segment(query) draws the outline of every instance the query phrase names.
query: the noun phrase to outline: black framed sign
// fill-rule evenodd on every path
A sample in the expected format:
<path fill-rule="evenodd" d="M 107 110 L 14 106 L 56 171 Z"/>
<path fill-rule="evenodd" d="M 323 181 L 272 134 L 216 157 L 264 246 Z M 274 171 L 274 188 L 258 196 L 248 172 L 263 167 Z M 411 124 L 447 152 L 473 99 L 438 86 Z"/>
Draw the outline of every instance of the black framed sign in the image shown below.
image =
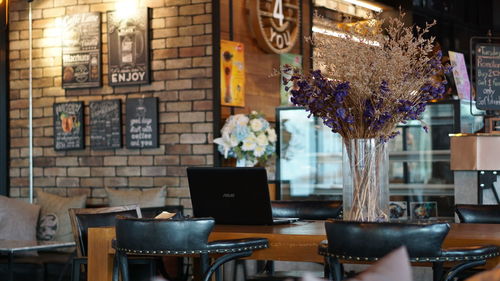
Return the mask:
<path fill-rule="evenodd" d="M 63 19 L 62 50 L 62 88 L 76 88 L 97 87 L 101 87 L 101 22 L 100 13 L 85 13 L 65 16 Z"/>
<path fill-rule="evenodd" d="M 490 44 L 477 44 L 475 48 L 476 50 L 476 63 L 475 67 L 476 87 L 476 105 L 478 109 L 489 110 L 500 110 L 500 45 Z"/>
<path fill-rule="evenodd" d="M 121 17 L 114 12 L 107 12 L 108 40 L 108 56 L 109 64 L 108 68 L 109 82 L 110 86 L 120 86 L 142 84 L 148 84 L 150 79 L 149 68 L 149 49 L 148 26 L 148 8 L 138 8 L 140 9 L 131 10 L 131 14 L 126 18 Z"/>
<path fill-rule="evenodd" d="M 54 133 L 54 150 L 67 150 L 82 149 L 84 148 L 83 111 L 84 109 L 83 102 L 69 102 L 65 103 L 56 103 L 53 105 Z"/>
<path fill-rule="evenodd" d="M 113 100 L 95 101 L 90 102 L 89 108 L 90 110 L 90 141 L 92 149 L 107 149 L 120 148 L 122 144 L 121 123 L 121 100 L 117 99 Z"/>
<path fill-rule="evenodd" d="M 126 106 L 126 140 L 127 148 L 154 148 L 158 147 L 158 121 L 157 98 L 142 98 L 140 99 L 127 99 Z"/>

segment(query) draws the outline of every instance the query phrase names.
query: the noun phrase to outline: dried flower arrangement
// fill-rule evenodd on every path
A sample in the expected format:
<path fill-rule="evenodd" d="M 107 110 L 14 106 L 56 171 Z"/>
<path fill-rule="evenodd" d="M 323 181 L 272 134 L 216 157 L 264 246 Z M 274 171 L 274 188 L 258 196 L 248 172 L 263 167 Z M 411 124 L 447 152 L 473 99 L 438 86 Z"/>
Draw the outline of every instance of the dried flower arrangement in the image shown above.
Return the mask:
<path fill-rule="evenodd" d="M 344 218 L 348 220 L 369 221 L 383 221 L 388 219 L 388 204 L 389 198 L 387 172 L 385 165 L 388 161 L 384 143 L 398 134 L 395 130 L 398 123 L 410 120 L 419 120 L 429 101 L 440 98 L 444 94 L 446 81 L 436 80 L 436 74 L 446 71 L 446 67 L 441 64 L 441 52 L 434 52 L 434 38 L 424 38 L 434 23 L 428 24 L 424 28 L 405 27 L 403 20 L 404 14 L 400 12 L 400 17 L 390 18 L 386 27 L 378 20 L 336 25 L 336 37 L 317 34 L 311 41 L 315 49 L 315 60 L 319 62 L 321 70 L 314 70 L 308 76 L 286 66 L 284 72 L 294 71 L 290 79 L 284 79 L 283 83 L 294 82 L 290 91 L 292 104 L 305 107 L 310 114 L 322 119 L 325 125 L 342 136 L 345 148 L 343 164 L 344 184 Z"/>
<path fill-rule="evenodd" d="M 290 91 L 292 103 L 304 107 L 313 115 L 321 118 L 326 125 L 346 139 L 359 138 L 380 138 L 385 140 L 395 136 L 394 130 L 397 124 L 409 120 L 418 120 L 430 100 L 438 99 L 444 94 L 446 81 L 436 81 L 432 78 L 436 73 L 445 71 L 446 67 L 441 64 L 441 52 L 433 53 L 434 37 L 426 39 L 425 36 L 435 23 L 427 24 L 425 28 L 414 27 L 405 27 L 402 20 L 404 13 L 400 17 L 390 18 L 387 27 L 382 28 L 381 20 L 374 20 L 346 25 L 336 26 L 343 38 L 318 34 L 311 40 L 316 52 L 315 60 L 319 61 L 320 67 L 323 71 L 316 70 L 307 76 L 295 71 L 290 79 L 296 86 Z"/>

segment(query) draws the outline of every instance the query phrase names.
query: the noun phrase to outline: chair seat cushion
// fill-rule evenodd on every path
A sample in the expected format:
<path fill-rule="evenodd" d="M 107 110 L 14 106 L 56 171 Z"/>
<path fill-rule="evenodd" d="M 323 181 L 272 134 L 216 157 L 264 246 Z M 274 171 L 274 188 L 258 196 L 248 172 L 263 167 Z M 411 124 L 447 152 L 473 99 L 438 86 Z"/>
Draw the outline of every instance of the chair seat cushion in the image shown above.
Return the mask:
<path fill-rule="evenodd" d="M 215 241 L 208 243 L 208 248 L 209 252 L 215 252 L 219 253 L 224 252 L 238 252 L 242 251 L 259 249 L 268 248 L 268 240 L 265 238 L 248 238 L 244 239 L 240 239 L 226 240 Z"/>
<path fill-rule="evenodd" d="M 486 246 L 476 246 L 456 248 L 448 248 L 442 252 L 442 256 L 449 259 L 456 260 L 462 260 L 469 259 L 473 260 L 478 259 L 484 259 L 494 257 L 500 255 L 499 247 L 492 245 L 488 245 Z"/>

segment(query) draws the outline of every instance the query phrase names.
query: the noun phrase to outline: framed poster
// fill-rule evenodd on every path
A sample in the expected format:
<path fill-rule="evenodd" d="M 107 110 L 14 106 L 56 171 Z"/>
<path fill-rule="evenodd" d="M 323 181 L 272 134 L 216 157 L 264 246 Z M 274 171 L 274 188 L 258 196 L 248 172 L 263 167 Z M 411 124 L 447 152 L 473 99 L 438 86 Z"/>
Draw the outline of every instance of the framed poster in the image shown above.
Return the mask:
<path fill-rule="evenodd" d="M 114 12 L 107 12 L 108 44 L 108 56 L 109 60 L 108 73 L 109 84 L 112 86 L 121 86 L 143 84 L 148 84 L 150 79 L 149 68 L 149 49 L 148 26 L 148 9 L 144 7 L 139 9 L 131 10 L 129 15 L 125 18 L 121 17 Z"/>
<path fill-rule="evenodd" d="M 245 75 L 244 52 L 244 47 L 243 43 L 221 40 L 221 58 L 220 63 L 221 67 L 221 71 L 220 75 L 221 79 L 221 105 L 226 106 L 230 106 L 245 107 Z"/>
<path fill-rule="evenodd" d="M 290 96 L 289 92 L 285 89 L 286 87 L 291 88 L 293 83 L 290 80 L 287 85 L 282 84 L 283 78 L 290 79 L 293 71 L 291 69 L 287 74 L 282 72 L 280 82 L 280 105 L 291 105 Z M 280 65 L 282 70 L 284 65 L 288 65 L 294 68 L 302 69 L 302 57 L 301 55 L 285 53 L 280 55 Z"/>
<path fill-rule="evenodd" d="M 470 92 L 471 88 L 470 87 L 470 83 L 465 62 L 464 55 L 461 53 L 449 51 L 449 56 L 452 67 L 452 72 L 455 83 L 457 90 L 458 95 L 460 99 L 469 100 L 471 95 Z"/>
<path fill-rule="evenodd" d="M 489 110 L 500 110 L 500 45 L 488 44 L 477 44 L 475 48 L 476 52 L 476 63 L 475 67 L 476 75 L 475 74 L 476 82 L 476 106 L 478 109 Z"/>
<path fill-rule="evenodd" d="M 83 111 L 84 109 L 83 102 L 69 102 L 65 103 L 55 103 L 53 106 L 54 139 L 54 150 L 69 150 L 82 149 L 84 148 Z"/>
<path fill-rule="evenodd" d="M 157 98 L 141 98 L 139 99 L 127 99 L 126 106 L 126 140 L 127 148 L 154 148 L 158 147 L 158 121 Z"/>
<path fill-rule="evenodd" d="M 65 16 L 63 19 L 62 44 L 62 87 L 70 89 L 75 88 L 101 87 L 101 20 L 100 13 L 96 12 L 94 13 L 85 13 Z"/>
<path fill-rule="evenodd" d="M 437 217 L 437 203 L 433 201 L 429 202 L 411 202 L 410 205 L 411 215 L 411 219 L 415 220 L 422 219 L 427 219 Z"/>
<path fill-rule="evenodd" d="M 107 149 L 120 148 L 122 144 L 121 123 L 121 102 L 118 98 L 114 100 L 94 101 L 90 103 L 89 107 L 90 109 L 90 141 L 92 149 Z"/>

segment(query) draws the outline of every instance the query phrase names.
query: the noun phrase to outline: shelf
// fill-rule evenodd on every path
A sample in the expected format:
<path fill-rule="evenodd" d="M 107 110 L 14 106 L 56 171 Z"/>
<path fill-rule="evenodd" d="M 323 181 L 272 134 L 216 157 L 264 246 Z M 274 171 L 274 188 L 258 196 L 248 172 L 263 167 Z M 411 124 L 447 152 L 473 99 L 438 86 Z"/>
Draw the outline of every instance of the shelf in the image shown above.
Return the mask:
<path fill-rule="evenodd" d="M 433 158 L 431 161 L 450 161 L 450 150 L 421 150 L 417 151 L 389 151 L 389 161 L 400 161 L 404 162 L 415 161 L 429 161 L 429 157 Z"/>

